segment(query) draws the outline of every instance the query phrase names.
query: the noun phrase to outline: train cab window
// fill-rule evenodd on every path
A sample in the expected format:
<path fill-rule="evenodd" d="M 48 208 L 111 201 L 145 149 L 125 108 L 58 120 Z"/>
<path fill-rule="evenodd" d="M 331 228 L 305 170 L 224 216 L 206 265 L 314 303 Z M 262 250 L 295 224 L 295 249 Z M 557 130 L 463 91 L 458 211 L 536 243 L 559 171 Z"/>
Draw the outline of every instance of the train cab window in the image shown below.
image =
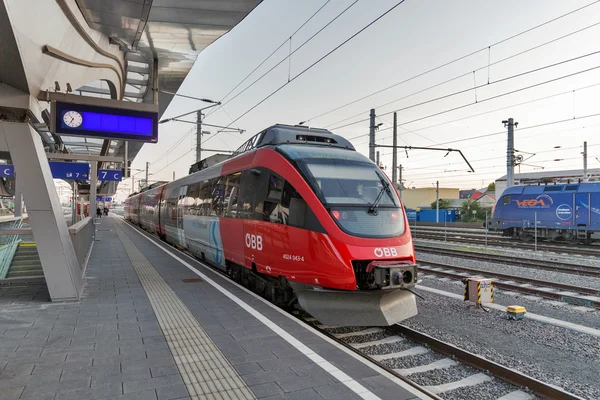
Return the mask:
<path fill-rule="evenodd" d="M 511 196 L 509 195 L 505 196 L 503 196 L 503 204 L 506 205 L 510 204 L 511 202 Z"/>
<path fill-rule="evenodd" d="M 269 180 L 267 188 L 267 196 L 264 202 L 263 213 L 263 220 L 268 221 L 273 223 L 286 224 L 287 218 L 287 213 L 282 208 L 282 199 L 285 181 L 280 177 L 272 173 L 269 176 Z"/>

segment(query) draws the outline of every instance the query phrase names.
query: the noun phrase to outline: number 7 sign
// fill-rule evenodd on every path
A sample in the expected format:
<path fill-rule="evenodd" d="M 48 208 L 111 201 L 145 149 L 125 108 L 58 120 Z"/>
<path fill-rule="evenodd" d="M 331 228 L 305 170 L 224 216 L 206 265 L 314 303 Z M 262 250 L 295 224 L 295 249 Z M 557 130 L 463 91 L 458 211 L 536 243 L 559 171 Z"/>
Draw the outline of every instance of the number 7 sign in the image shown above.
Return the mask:
<path fill-rule="evenodd" d="M 98 173 L 98 180 L 103 181 L 121 181 L 122 179 L 122 171 L 118 170 L 99 170 Z"/>

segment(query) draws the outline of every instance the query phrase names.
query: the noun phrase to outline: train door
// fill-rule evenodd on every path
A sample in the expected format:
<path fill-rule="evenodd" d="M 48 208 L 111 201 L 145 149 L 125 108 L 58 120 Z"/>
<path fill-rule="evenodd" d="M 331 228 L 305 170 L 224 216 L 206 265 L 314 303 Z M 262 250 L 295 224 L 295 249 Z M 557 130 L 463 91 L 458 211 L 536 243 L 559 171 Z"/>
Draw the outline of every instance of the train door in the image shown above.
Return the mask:
<path fill-rule="evenodd" d="M 262 191 L 263 197 L 259 199 L 262 203 L 262 213 L 260 217 L 262 220 L 255 225 L 255 233 L 257 237 L 261 237 L 263 246 L 266 249 L 260 255 L 259 263 L 257 263 L 257 268 L 259 265 L 264 269 L 260 272 L 277 275 L 283 275 L 281 267 L 285 260 L 284 256 L 289 255 L 289 247 L 295 245 L 290 242 L 301 241 L 301 237 L 290 237 L 287 223 L 289 212 L 286 208 L 282 207 L 282 201 L 285 182 L 280 176 L 268 170 L 265 170 L 266 180 L 266 191 Z"/>
<path fill-rule="evenodd" d="M 176 223 L 177 231 L 178 244 L 186 248 L 184 228 L 183 223 L 184 203 L 187 192 L 188 186 L 186 185 L 180 188 L 177 205 Z"/>
<path fill-rule="evenodd" d="M 266 189 L 266 181 L 268 177 L 268 171 L 263 168 L 253 168 L 242 173 L 241 181 L 242 183 L 237 216 L 244 220 L 243 237 L 245 247 L 244 262 L 245 266 L 249 268 L 255 265 L 258 271 L 263 271 L 264 263 L 261 256 L 265 247 L 264 236 L 257 232 L 257 227 L 261 222 L 263 218 L 263 205 Z"/>
<path fill-rule="evenodd" d="M 575 193 L 575 226 L 588 226 L 590 221 L 590 200 L 589 193 Z"/>
<path fill-rule="evenodd" d="M 224 203 L 220 221 L 221 234 L 224 253 L 226 259 L 236 264 L 241 265 L 245 265 L 245 255 L 244 222 L 239 214 L 242 204 L 239 202 L 242 172 L 237 172 L 227 176 L 225 186 Z"/>

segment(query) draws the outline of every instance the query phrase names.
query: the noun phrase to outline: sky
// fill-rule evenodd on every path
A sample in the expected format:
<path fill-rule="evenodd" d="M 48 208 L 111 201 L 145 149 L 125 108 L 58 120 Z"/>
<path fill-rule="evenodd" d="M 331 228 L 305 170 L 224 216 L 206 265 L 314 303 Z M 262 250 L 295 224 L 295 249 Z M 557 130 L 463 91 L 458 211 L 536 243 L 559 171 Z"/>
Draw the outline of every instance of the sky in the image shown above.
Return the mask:
<path fill-rule="evenodd" d="M 243 134 L 204 127 L 212 133 L 204 136 L 203 149 L 234 150 L 255 134 L 276 123 L 295 124 L 304 121 L 312 127 L 326 128 L 351 140 L 357 150 L 368 156 L 369 109 L 375 108 L 380 127 L 376 135 L 376 144 L 391 145 L 393 111 L 398 110 L 398 145 L 459 148 L 476 170 L 471 173 L 458 153 L 416 150 L 397 153 L 406 187 L 423 187 L 435 185 L 465 189 L 483 187 L 506 174 L 506 130 L 501 122 L 511 117 L 519 123 L 515 132 L 515 147 L 526 160 L 515 172 L 581 169 L 583 141 L 588 141 L 588 168 L 600 168 L 600 103 L 600 48 L 600 1 L 518 0 L 407 0 L 354 37 L 356 33 L 396 4 L 399 0 L 265 0 L 237 26 L 202 52 L 177 93 L 222 101 L 224 106 L 205 111 L 204 123 L 243 129 Z M 150 181 L 185 177 L 191 164 L 195 162 L 195 125 L 176 122 L 160 124 L 159 144 L 145 144 L 132 166 L 142 170 L 149 161 Z M 199 101 L 176 96 L 162 118 L 167 118 L 208 105 Z M 380 148 L 381 160 L 390 176 L 392 162 L 391 149 Z M 279 46 L 279 50 L 229 96 L 224 97 Z M 204 151 L 202 159 L 216 153 Z M 122 189 L 128 192 L 128 182 L 123 182 Z M 560 17 L 586 5 L 582 10 Z M 314 17 L 294 34 L 314 13 Z M 309 38 L 331 23 L 304 45 Z M 258 79 L 277 64 L 271 72 Z"/>

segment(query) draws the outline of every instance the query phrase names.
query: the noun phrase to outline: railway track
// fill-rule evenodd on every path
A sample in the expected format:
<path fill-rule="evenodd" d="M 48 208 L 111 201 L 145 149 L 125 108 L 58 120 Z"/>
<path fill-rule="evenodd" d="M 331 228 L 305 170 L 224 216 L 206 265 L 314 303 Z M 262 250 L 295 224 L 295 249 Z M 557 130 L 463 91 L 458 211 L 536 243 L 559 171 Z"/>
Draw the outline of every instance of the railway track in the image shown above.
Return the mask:
<path fill-rule="evenodd" d="M 475 392 L 483 389 L 489 396 L 490 385 L 499 386 L 497 399 L 530 399 L 534 396 L 549 399 L 581 400 L 581 398 L 558 387 L 538 380 L 516 370 L 502 365 L 421 332 L 400 324 L 387 327 L 367 327 L 345 328 L 324 326 L 312 317 L 304 316 L 303 320 L 329 337 L 401 379 L 410 383 L 435 399 L 456 398 L 451 391 L 464 389 Z M 432 379 L 432 385 L 422 385 L 423 375 L 434 373 L 439 371 L 440 379 Z M 457 376 L 456 380 L 445 381 L 448 376 Z M 416 357 L 422 357 L 423 363 L 414 362 Z M 405 361 L 411 357 L 414 361 Z M 470 398 L 480 398 L 476 395 Z"/>
<path fill-rule="evenodd" d="M 494 279 L 493 285 L 498 288 L 520 293 L 531 294 L 545 298 L 556 300 L 576 305 L 580 305 L 593 308 L 600 308 L 600 291 L 597 289 L 569 285 L 558 282 L 546 281 L 494 272 L 484 271 L 472 268 L 462 267 L 440 263 L 432 262 L 426 262 L 419 266 L 419 272 L 433 275 L 456 279 L 471 278 L 475 276 L 479 276 Z"/>
<path fill-rule="evenodd" d="M 457 389 L 466 388 L 470 390 L 478 386 L 496 382 L 505 391 L 497 399 L 505 400 L 510 399 L 519 400 L 532 399 L 529 393 L 548 399 L 583 400 L 583 399 L 556 386 L 545 383 L 513 369 L 504 366 L 423 333 L 399 324 L 388 327 L 362 327 L 342 333 L 335 332 L 338 327 L 321 326 L 318 321 L 306 315 L 303 320 L 327 336 L 417 389 L 433 399 L 445 400 L 445 394 Z M 423 385 L 410 378 L 420 373 L 457 367 L 466 369 L 467 377 L 442 384 Z M 393 368 L 393 360 L 420 354 L 435 354 L 436 361 L 407 368 Z M 391 346 L 401 343 L 409 347 L 399 352 L 382 350 L 381 346 Z M 366 340 L 371 336 L 380 334 L 383 338 L 375 340 Z M 154 236 L 131 224 L 134 229 L 149 236 Z M 212 269 L 227 277 L 221 270 Z M 470 368 L 480 372 L 471 373 Z M 415 342 L 416 346 L 410 344 Z"/>
<path fill-rule="evenodd" d="M 439 241 L 443 241 L 463 243 L 482 245 L 486 245 L 486 240 L 478 234 L 462 234 L 455 236 L 449 232 L 445 237 L 444 232 L 431 232 L 413 231 L 413 239 L 423 239 Z M 577 255 L 600 257 L 600 249 L 594 249 L 578 247 L 573 245 L 556 243 L 546 244 L 542 242 L 537 244 L 538 251 L 544 251 Z M 516 249 L 523 249 L 532 250 L 536 247 L 531 243 L 517 242 L 513 239 L 507 238 L 487 237 L 487 246 L 497 246 Z"/>
<path fill-rule="evenodd" d="M 537 260 L 493 254 L 488 254 L 448 249 L 430 247 L 426 246 L 415 245 L 415 250 L 428 253 L 447 256 L 457 257 L 509 265 L 541 270 L 545 270 L 577 275 L 595 277 L 600 278 L 600 267 L 588 266 L 581 265 L 548 260 Z"/>

